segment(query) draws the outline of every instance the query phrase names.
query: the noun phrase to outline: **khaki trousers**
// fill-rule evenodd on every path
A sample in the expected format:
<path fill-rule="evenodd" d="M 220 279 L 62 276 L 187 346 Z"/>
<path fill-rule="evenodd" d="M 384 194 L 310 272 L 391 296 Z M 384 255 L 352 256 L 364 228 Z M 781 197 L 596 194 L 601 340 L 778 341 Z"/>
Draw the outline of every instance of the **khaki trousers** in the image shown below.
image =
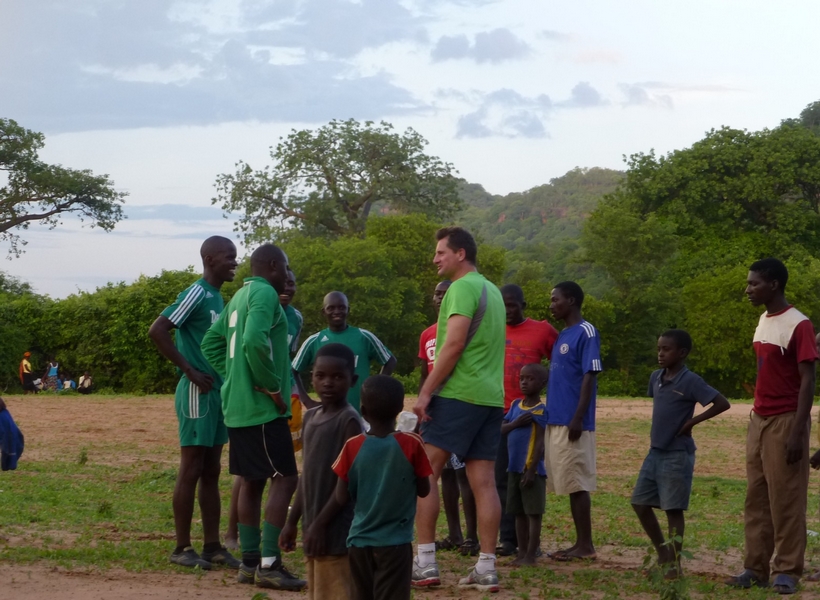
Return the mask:
<path fill-rule="evenodd" d="M 350 565 L 348 555 L 339 556 L 322 556 L 305 558 L 307 568 L 308 600 L 350 600 L 354 599 Z"/>
<path fill-rule="evenodd" d="M 786 444 L 792 429 L 796 413 L 792 412 L 765 418 L 751 412 L 747 433 L 746 455 L 747 489 L 745 504 L 745 546 L 744 567 L 765 580 L 770 577 L 770 558 L 776 552 L 771 570 L 771 575 L 785 574 L 798 578 L 802 575 L 806 545 L 806 515 L 809 474 L 809 447 L 810 419 L 806 420 L 803 453 L 802 459 L 795 464 L 786 465 Z"/>

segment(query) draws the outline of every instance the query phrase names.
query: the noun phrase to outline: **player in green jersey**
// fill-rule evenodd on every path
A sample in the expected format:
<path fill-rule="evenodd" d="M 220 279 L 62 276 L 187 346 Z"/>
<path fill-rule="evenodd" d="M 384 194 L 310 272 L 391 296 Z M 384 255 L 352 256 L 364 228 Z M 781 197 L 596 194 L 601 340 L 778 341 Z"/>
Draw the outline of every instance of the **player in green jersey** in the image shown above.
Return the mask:
<path fill-rule="evenodd" d="M 396 359 L 383 343 L 370 331 L 348 325 L 349 305 L 347 297 L 342 292 L 334 291 L 324 296 L 322 312 L 328 324 L 328 328 L 322 330 L 306 339 L 293 361 L 294 381 L 303 404 L 309 409 L 320 405 L 309 397 L 301 378 L 301 373 L 308 371 L 313 365 L 316 353 L 319 348 L 330 343 L 341 343 L 352 350 L 356 359 L 355 370 L 358 380 L 348 393 L 348 402 L 360 413 L 360 391 L 362 382 L 370 376 L 370 363 L 374 360 L 382 365 L 381 374 L 391 375 L 396 365 Z"/>
<path fill-rule="evenodd" d="M 233 281 L 237 264 L 235 246 L 228 238 L 213 236 L 204 241 L 200 251 L 203 263 L 203 277 L 180 293 L 176 301 L 162 312 L 149 329 L 149 335 L 163 355 L 176 365 L 181 374 L 176 392 L 175 405 L 179 423 L 180 451 L 180 466 L 173 495 L 176 547 L 170 558 L 171 562 L 182 566 L 209 569 L 214 562 L 237 568 L 239 564 L 219 543 L 220 499 L 218 484 L 223 446 L 227 441 L 227 432 L 223 421 L 220 393 L 222 380 L 205 359 L 200 348 L 202 337 L 223 310 L 223 301 L 220 290 L 224 282 Z M 191 527 L 197 484 L 199 484 L 199 500 L 204 538 L 204 549 L 200 557 L 191 545 Z M 175 329 L 175 343 L 170 332 Z"/>
<path fill-rule="evenodd" d="M 243 583 L 255 583 L 260 587 L 284 590 L 303 590 L 307 583 L 295 577 L 283 566 L 277 541 L 285 522 L 289 504 L 298 483 L 297 470 L 288 422 L 290 415 L 290 369 L 287 320 L 276 296 L 284 291 L 288 262 L 285 252 L 271 244 L 265 244 L 254 250 L 250 260 L 252 277 L 245 279 L 243 286 L 234 296 L 220 317 L 203 337 L 202 350 L 207 360 L 224 379 L 222 390 L 222 406 L 230 441 L 229 462 L 231 474 L 243 477 L 238 500 L 239 534 L 242 556 L 238 580 Z M 262 529 L 260 519 L 263 493 L 269 478 L 271 482 Z"/>

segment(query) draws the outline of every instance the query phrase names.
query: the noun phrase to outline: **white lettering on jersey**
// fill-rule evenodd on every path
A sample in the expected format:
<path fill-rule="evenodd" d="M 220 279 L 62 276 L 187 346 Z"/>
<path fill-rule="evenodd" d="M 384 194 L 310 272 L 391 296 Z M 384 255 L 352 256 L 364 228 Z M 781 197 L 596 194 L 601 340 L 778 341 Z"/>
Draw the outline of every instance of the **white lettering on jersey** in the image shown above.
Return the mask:
<path fill-rule="evenodd" d="M 354 370 L 356 367 L 357 369 L 359 356 L 355 354 L 354 358 Z"/>
<path fill-rule="evenodd" d="M 237 332 L 233 332 L 230 339 L 229 352 L 229 356 L 232 360 L 233 359 L 235 355 L 236 333 Z"/>
<path fill-rule="evenodd" d="M 218 320 L 219 314 L 213 310 L 210 310 L 212 324 L 216 322 Z"/>

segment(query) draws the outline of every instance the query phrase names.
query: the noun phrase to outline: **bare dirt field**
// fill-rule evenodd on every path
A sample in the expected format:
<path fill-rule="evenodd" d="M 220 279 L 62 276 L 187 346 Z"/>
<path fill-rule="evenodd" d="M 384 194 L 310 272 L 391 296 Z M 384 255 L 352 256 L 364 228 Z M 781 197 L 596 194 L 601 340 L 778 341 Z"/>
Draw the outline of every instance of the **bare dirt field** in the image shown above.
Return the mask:
<path fill-rule="evenodd" d="M 27 396 L 6 398 L 12 414 L 27 436 L 24 461 L 70 461 L 84 451 L 97 463 L 113 466 L 132 466 L 144 463 L 173 467 L 177 459 L 176 421 L 171 397 L 100 398 L 86 397 Z M 102 570 L 67 569 L 42 563 L 22 564 L 6 561 L 0 564 L 0 599 L 59 598 L 63 600 L 93 600 L 106 598 L 162 600 L 193 597 L 250 599 L 257 590 L 234 583 L 233 573 L 216 571 L 197 576 L 170 572 L 129 572 L 119 569 Z M 598 474 L 636 474 L 648 445 L 648 424 L 651 414 L 651 404 L 645 400 L 599 400 Z M 743 436 L 706 435 L 706 441 L 700 442 L 696 476 L 711 475 L 743 479 Z M 542 566 L 556 574 L 581 569 L 636 571 L 640 569 L 642 555 L 639 550 L 605 546 L 598 549 L 598 560 L 593 564 L 558 564 L 543 558 Z M 730 551 L 716 557 L 704 552 L 687 564 L 688 571 L 717 581 L 741 566 L 740 552 Z M 724 426 L 744 430 L 750 408 L 749 404 L 735 404 L 729 413 L 720 417 Z M 480 593 L 465 593 L 452 584 L 438 590 L 415 594 L 415 598 L 482 598 Z M 506 586 L 496 597 L 500 599 L 540 597 L 538 589 L 529 590 L 526 582 L 519 581 L 513 586 Z M 554 550 L 555 542 L 550 540 L 545 528 L 544 551 Z M 509 568 L 500 562 L 501 576 L 508 582 Z M 605 597 L 587 589 L 585 597 Z M 0 544 L 9 542 L 0 530 Z M 295 596 L 270 593 L 271 598 Z M 455 584 L 448 575 L 446 583 Z"/>

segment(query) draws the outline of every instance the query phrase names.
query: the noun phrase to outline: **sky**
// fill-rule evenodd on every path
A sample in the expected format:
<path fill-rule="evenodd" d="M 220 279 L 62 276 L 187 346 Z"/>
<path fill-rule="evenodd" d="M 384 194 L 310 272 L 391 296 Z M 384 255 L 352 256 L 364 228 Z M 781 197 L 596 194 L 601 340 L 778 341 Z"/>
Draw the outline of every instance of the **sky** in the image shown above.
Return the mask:
<path fill-rule="evenodd" d="M 429 141 L 428 152 L 454 165 L 460 176 L 498 194 L 528 190 L 577 167 L 624 168 L 624 156 L 654 150 L 659 154 L 689 146 L 712 128 L 727 126 L 752 130 L 775 126 L 820 98 L 815 58 L 820 54 L 820 3 L 813 1 L 691 0 L 687 2 L 500 0 L 1 0 L 0 5 L 0 115 L 47 136 L 42 160 L 110 176 L 118 190 L 126 192 L 125 219 L 110 233 L 86 227 L 68 217 L 57 229 L 33 226 L 22 234 L 27 243 L 23 256 L 0 263 L 0 269 L 31 283 L 38 292 L 60 297 L 119 281 L 199 264 L 199 243 L 213 233 L 232 236 L 232 220 L 211 204 L 215 178 L 243 160 L 258 169 L 270 163 L 270 148 L 293 129 L 317 128 L 332 119 L 387 120 L 400 132 L 411 126 Z"/>

